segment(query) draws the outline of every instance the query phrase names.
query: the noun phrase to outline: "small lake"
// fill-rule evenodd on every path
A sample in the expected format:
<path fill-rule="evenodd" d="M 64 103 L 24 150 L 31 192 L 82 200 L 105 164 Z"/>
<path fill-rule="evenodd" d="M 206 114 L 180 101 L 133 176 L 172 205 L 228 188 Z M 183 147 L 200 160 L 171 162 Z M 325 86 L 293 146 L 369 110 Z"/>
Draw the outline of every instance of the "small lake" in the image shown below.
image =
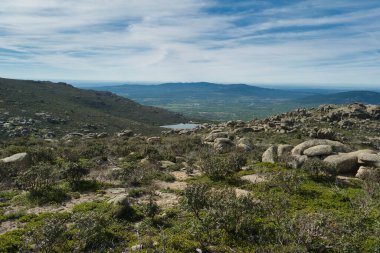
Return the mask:
<path fill-rule="evenodd" d="M 179 123 L 181 124 L 167 125 L 161 126 L 162 128 L 177 129 L 192 129 L 196 128 L 199 124 L 189 123 Z"/>

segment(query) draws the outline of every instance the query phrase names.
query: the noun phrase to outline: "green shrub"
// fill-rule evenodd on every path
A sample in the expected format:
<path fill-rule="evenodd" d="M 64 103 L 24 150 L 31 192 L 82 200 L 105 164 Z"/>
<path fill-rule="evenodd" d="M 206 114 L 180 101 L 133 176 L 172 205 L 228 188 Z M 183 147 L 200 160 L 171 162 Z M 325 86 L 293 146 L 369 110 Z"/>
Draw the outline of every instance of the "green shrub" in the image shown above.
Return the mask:
<path fill-rule="evenodd" d="M 68 220 L 64 217 L 56 215 L 58 216 L 47 217 L 42 223 L 42 224 L 34 228 L 30 231 L 26 233 L 24 240 L 27 244 L 26 247 L 29 248 L 33 247 L 36 252 L 59 252 L 63 244 L 67 243 L 68 238 L 65 236 L 66 230 L 67 232 L 66 223 Z"/>
<path fill-rule="evenodd" d="M 331 179 L 335 179 L 335 177 L 337 173 L 336 167 L 333 165 L 322 160 L 315 158 L 313 159 L 309 159 L 302 164 L 302 169 L 306 172 L 314 179 L 324 179 L 326 180 Z"/>
<path fill-rule="evenodd" d="M 52 148 L 48 148 L 40 147 L 36 147 L 29 150 L 28 153 L 32 162 L 32 164 L 36 165 L 42 163 L 47 163 L 54 164 L 56 160 L 56 155 Z"/>
<path fill-rule="evenodd" d="M 89 170 L 86 166 L 85 162 L 79 162 L 77 163 L 73 162 L 69 162 L 64 165 L 63 172 L 62 171 L 63 176 L 72 186 L 76 187 L 85 175 L 86 176 L 90 172 Z"/>
<path fill-rule="evenodd" d="M 203 172 L 213 180 L 222 180 L 230 176 L 235 172 L 240 170 L 245 161 L 241 156 L 234 154 L 230 154 L 226 155 L 215 155 L 207 156 L 201 159 L 201 168 Z"/>
<path fill-rule="evenodd" d="M 156 215 L 159 214 L 160 210 L 159 206 L 156 203 L 153 198 L 153 196 L 150 196 L 149 201 L 145 206 L 144 208 L 144 212 L 145 216 L 146 216 L 153 220 Z"/>
<path fill-rule="evenodd" d="M 111 247 L 120 239 L 114 235 L 109 229 L 111 222 L 110 217 L 104 214 L 97 212 L 91 211 L 84 213 L 77 213 L 73 215 L 72 220 L 74 224 L 74 228 L 77 232 L 75 233 L 73 237 L 76 242 L 75 247 L 76 251 L 95 252 L 105 252 Z"/>
<path fill-rule="evenodd" d="M 39 163 L 18 176 L 17 183 L 20 188 L 32 192 L 40 192 L 46 189 L 50 188 L 56 183 L 58 179 L 58 175 L 56 166 L 46 163 Z"/>

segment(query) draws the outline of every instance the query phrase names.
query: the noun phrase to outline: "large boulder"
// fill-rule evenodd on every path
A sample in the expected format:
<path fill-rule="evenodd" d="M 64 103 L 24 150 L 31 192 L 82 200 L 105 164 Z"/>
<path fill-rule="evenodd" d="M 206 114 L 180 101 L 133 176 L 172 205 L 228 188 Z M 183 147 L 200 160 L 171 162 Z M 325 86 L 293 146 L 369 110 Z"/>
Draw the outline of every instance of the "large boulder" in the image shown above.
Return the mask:
<path fill-rule="evenodd" d="M 122 194 L 118 195 L 114 197 L 109 200 L 108 201 L 109 204 L 118 205 L 128 205 L 128 195 L 126 194 Z"/>
<path fill-rule="evenodd" d="M 19 153 L 12 155 L 12 156 L 1 159 L 2 162 L 7 163 L 25 164 L 29 162 L 29 155 L 26 153 Z"/>
<path fill-rule="evenodd" d="M 214 141 L 213 147 L 219 152 L 226 152 L 230 150 L 234 145 L 234 144 L 230 139 L 226 138 L 216 138 Z"/>
<path fill-rule="evenodd" d="M 375 152 L 371 150 L 361 150 L 357 151 L 348 153 L 341 153 L 337 155 L 332 155 L 325 158 L 324 161 L 329 163 L 335 165 L 338 173 L 350 173 L 357 172 L 358 168 L 359 168 L 358 157 L 365 153 L 373 154 Z"/>
<path fill-rule="evenodd" d="M 213 132 L 215 133 L 210 133 L 207 137 L 206 135 L 205 141 L 208 142 L 213 142 L 216 140 L 214 139 L 221 138 L 228 138 L 229 136 L 228 132 Z"/>
<path fill-rule="evenodd" d="M 333 149 L 331 145 L 319 145 L 312 147 L 305 150 L 304 150 L 303 154 L 310 157 L 321 156 L 325 156 L 330 155 L 333 153 Z"/>
<path fill-rule="evenodd" d="M 303 155 L 304 150 L 308 149 L 315 146 L 322 145 L 330 145 L 332 148 L 334 152 L 348 152 L 349 150 L 349 148 L 345 145 L 337 141 L 328 140 L 324 139 L 312 139 L 314 140 L 309 140 L 302 143 L 293 148 L 292 152 L 291 152 L 293 156 L 298 156 Z"/>
<path fill-rule="evenodd" d="M 239 149 L 247 152 L 252 150 L 252 145 L 250 141 L 246 138 L 242 138 L 238 140 L 237 144 L 237 148 Z"/>
<path fill-rule="evenodd" d="M 278 159 L 277 148 L 276 146 L 271 146 L 263 153 L 262 158 L 262 162 L 272 163 L 276 163 Z"/>

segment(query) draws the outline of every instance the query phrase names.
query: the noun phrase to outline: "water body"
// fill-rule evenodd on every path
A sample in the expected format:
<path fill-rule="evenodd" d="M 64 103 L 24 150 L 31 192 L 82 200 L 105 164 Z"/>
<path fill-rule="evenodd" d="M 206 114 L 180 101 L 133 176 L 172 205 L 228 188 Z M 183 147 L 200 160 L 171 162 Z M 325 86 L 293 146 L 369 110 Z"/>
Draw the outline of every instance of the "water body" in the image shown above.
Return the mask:
<path fill-rule="evenodd" d="M 161 126 L 162 128 L 177 129 L 192 129 L 196 128 L 199 124 L 189 123 L 179 123 L 181 124 L 167 125 Z"/>

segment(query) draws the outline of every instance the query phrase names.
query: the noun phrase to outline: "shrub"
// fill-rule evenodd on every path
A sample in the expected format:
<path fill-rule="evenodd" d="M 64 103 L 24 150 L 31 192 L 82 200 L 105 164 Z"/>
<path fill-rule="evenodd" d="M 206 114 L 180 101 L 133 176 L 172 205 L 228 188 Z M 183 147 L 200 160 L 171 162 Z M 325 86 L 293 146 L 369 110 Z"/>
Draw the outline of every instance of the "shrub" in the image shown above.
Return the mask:
<path fill-rule="evenodd" d="M 73 162 L 69 162 L 64 165 L 63 175 L 66 180 L 73 186 L 76 186 L 82 179 L 85 176 L 89 173 L 89 169 L 85 167 L 85 162 L 84 161 L 77 163 Z"/>
<path fill-rule="evenodd" d="M 312 158 L 314 159 L 309 159 L 302 165 L 302 169 L 308 173 L 314 179 L 330 179 L 335 178 L 336 174 L 337 171 L 335 166 L 331 164 L 316 158 Z"/>
<path fill-rule="evenodd" d="M 201 220 L 200 214 L 202 210 L 206 208 L 208 204 L 208 200 L 209 192 L 211 188 L 207 185 L 206 184 L 196 183 L 198 184 L 193 184 L 186 187 L 184 191 L 185 202 L 184 202 L 186 209 L 190 210 L 195 216 L 198 220 Z"/>
<path fill-rule="evenodd" d="M 298 191 L 304 179 L 303 175 L 298 172 L 294 170 L 281 170 L 273 173 L 268 184 L 271 186 L 275 187 L 279 187 L 284 191 L 291 194 Z"/>
<path fill-rule="evenodd" d="M 373 168 L 369 171 L 367 172 L 363 175 L 364 185 L 363 183 L 363 188 L 371 197 L 375 197 L 379 194 L 380 190 L 380 169 L 378 168 Z"/>
<path fill-rule="evenodd" d="M 152 194 L 149 199 L 149 201 L 146 205 L 144 209 L 144 212 L 145 216 L 146 216 L 153 220 L 156 215 L 160 212 L 160 209 L 156 202 L 154 200 Z"/>
<path fill-rule="evenodd" d="M 76 251 L 95 252 L 106 252 L 108 248 L 114 246 L 118 239 L 117 237 L 108 230 L 108 228 L 111 224 L 111 219 L 105 214 L 92 211 L 84 213 L 75 213 L 72 219 L 74 223 L 74 227 L 77 232 L 74 235 Z"/>
<path fill-rule="evenodd" d="M 241 156 L 234 154 L 230 155 L 213 155 L 202 158 L 201 163 L 201 168 L 203 172 L 213 180 L 222 180 L 230 176 L 235 172 L 240 170 L 242 165 L 244 165 L 245 161 Z"/>
<path fill-rule="evenodd" d="M 31 231 L 27 232 L 24 239 L 27 245 L 24 245 L 28 248 L 33 245 L 33 248 L 38 252 L 54 252 L 59 251 L 60 247 L 68 240 L 64 235 L 66 231 L 66 224 L 67 220 L 63 217 L 57 216 L 52 216 L 54 217 L 49 217 L 44 220 L 42 224 L 31 230 Z"/>
<path fill-rule="evenodd" d="M 26 190 L 32 192 L 39 192 L 48 188 L 50 188 L 56 183 L 57 179 L 57 168 L 53 165 L 45 163 L 39 163 L 39 164 L 31 167 L 30 169 L 18 176 L 17 184 L 21 189 Z"/>
<path fill-rule="evenodd" d="M 197 233 L 207 235 L 197 238 L 203 238 L 211 243 L 216 243 L 216 241 L 221 240 L 220 235 L 227 235 L 231 239 L 245 241 L 251 241 L 255 240 L 258 228 L 258 224 L 256 221 L 258 210 L 257 205 L 249 195 L 243 196 L 237 196 L 235 190 L 232 188 L 226 188 L 217 190 L 203 184 L 195 184 L 187 187 L 184 192 L 185 199 L 184 200 L 185 208 L 193 213 L 198 222 Z"/>
<path fill-rule="evenodd" d="M 48 148 L 36 147 L 38 148 L 34 148 L 28 151 L 31 160 L 34 165 L 41 163 L 48 163 L 52 164 L 55 162 L 56 158 L 56 156 L 53 150 L 54 149 Z"/>

